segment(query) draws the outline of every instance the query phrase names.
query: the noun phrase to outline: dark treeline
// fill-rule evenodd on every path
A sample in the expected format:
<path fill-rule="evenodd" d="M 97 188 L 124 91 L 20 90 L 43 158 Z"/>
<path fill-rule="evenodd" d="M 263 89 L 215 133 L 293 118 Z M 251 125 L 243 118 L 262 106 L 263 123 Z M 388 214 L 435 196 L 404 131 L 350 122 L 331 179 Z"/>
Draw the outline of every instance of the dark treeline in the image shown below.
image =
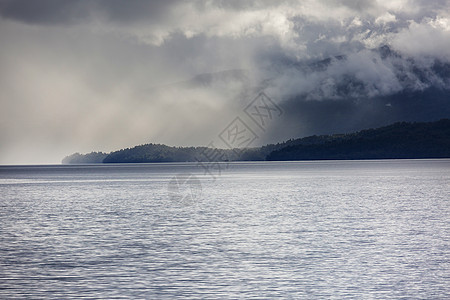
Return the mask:
<path fill-rule="evenodd" d="M 336 159 L 384 159 L 417 158 L 446 158 L 450 157 L 450 119 L 444 119 L 436 122 L 426 123 L 396 123 L 392 125 L 376 129 L 371 129 L 349 134 L 342 135 L 320 136 L 315 143 L 308 144 L 300 143 L 282 148 L 272 152 L 267 156 L 267 160 L 313 160 Z"/>
<path fill-rule="evenodd" d="M 271 147 L 267 146 L 259 148 L 237 149 L 222 149 L 202 147 L 173 147 L 161 144 L 145 144 L 112 152 L 108 154 L 100 152 L 94 152 L 84 155 L 77 153 L 71 155 L 64 158 L 62 164 L 79 164 L 102 163 L 140 163 L 175 162 L 219 161 L 256 161 L 265 160 L 267 155 L 275 149 L 280 149 L 272 145 Z"/>
<path fill-rule="evenodd" d="M 100 163 L 139 163 L 172 162 L 221 161 L 250 161 L 273 160 L 312 160 L 335 159 L 378 159 L 401 158 L 450 158 L 450 119 L 444 119 L 439 121 L 426 123 L 409 123 L 403 122 L 376 129 L 370 129 L 348 134 L 313 136 L 287 141 L 283 143 L 267 145 L 259 148 L 235 149 L 219 149 L 203 147 L 174 147 L 158 144 L 147 144 L 120 150 L 109 153 L 95 152 L 83 155 L 78 153 L 73 154 L 63 159 L 63 163 L 67 164 Z"/>

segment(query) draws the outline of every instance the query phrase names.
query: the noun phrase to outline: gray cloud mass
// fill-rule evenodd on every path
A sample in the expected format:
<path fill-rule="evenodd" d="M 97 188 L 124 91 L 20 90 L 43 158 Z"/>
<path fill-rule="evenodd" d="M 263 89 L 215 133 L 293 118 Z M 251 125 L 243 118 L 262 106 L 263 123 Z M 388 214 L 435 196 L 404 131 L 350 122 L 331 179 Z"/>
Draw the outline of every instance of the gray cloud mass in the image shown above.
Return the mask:
<path fill-rule="evenodd" d="M 277 1 L 259 0 L 242 1 L 206 0 L 189 1 L 49 0 L 31 1 L 19 0 L 0 0 L 0 164 L 31 163 L 57 163 L 66 155 L 75 152 L 106 151 L 152 142 L 173 145 L 207 145 L 239 113 L 261 88 L 286 111 L 283 118 L 263 135 L 258 143 L 275 142 L 306 135 L 355 130 L 401 120 L 429 120 L 450 115 L 450 0 L 398 0 Z"/>

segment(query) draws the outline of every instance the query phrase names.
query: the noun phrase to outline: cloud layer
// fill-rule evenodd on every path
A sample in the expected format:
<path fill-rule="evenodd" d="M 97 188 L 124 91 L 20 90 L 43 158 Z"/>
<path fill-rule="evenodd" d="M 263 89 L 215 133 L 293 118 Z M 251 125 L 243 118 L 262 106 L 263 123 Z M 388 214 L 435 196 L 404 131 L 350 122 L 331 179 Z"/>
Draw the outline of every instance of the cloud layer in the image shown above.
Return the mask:
<path fill-rule="evenodd" d="M 369 1 L 357 0 L 323 1 L 213 1 L 146 1 L 0 0 L 0 37 L 2 41 L 0 52 L 0 163 L 27 163 L 58 162 L 60 158 L 75 151 L 88 152 L 93 150 L 108 151 L 148 142 L 159 142 L 174 145 L 207 144 L 240 112 L 257 88 L 262 86 L 279 103 L 318 101 L 360 101 L 364 98 L 388 97 L 406 90 L 423 91 L 431 87 L 446 89 L 449 85 L 446 77 L 436 71 L 436 60 L 444 64 L 450 62 L 450 2 L 446 0 L 427 1 L 421 0 Z M 198 74 L 219 72 L 224 70 L 246 70 L 242 73 L 200 78 L 193 82 L 174 85 Z M 277 141 L 284 137 L 275 134 L 266 140 Z M 389 46 L 390 55 L 383 54 L 384 44 Z M 315 132 L 312 124 L 308 133 Z M 300 130 L 288 134 L 299 135 Z"/>

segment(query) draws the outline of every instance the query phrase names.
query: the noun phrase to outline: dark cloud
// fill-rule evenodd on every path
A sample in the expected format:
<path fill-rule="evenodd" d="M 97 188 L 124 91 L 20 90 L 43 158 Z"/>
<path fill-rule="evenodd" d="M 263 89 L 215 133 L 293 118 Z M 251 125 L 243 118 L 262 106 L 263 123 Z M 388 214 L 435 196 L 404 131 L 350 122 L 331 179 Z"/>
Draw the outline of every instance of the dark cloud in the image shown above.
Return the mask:
<path fill-rule="evenodd" d="M 171 6 L 181 1 L 179 0 L 152 1 L 140 0 L 127 1 L 121 0 L 93 0 L 91 6 L 101 15 L 105 15 L 107 19 L 116 22 L 123 22 L 130 23 L 143 21 L 152 22 L 157 22 L 164 18 Z"/>
<path fill-rule="evenodd" d="M 0 3 L 0 13 L 3 18 L 11 19 L 33 24 L 69 24 L 82 22 L 89 18 L 89 7 L 81 0 L 66 1 L 50 0 L 36 1 L 16 0 L 2 0 Z"/>
<path fill-rule="evenodd" d="M 113 22 L 136 22 L 143 21 L 154 22 L 163 17 L 169 7 L 178 1 L 171 0 L 161 1 L 154 1 L 136 0 L 132 1 L 114 0 L 41 0 L 37 1 L 19 0 L 0 0 L 0 15 L 4 18 L 11 19 L 31 24 L 58 25 L 62 24 L 67 25 L 94 21 L 100 19 Z"/>
<path fill-rule="evenodd" d="M 334 2 L 335 5 L 343 5 L 348 7 L 352 9 L 357 11 L 362 12 L 369 10 L 371 8 L 373 8 L 377 5 L 373 2 L 375 1 L 365 0 L 342 0 Z"/>

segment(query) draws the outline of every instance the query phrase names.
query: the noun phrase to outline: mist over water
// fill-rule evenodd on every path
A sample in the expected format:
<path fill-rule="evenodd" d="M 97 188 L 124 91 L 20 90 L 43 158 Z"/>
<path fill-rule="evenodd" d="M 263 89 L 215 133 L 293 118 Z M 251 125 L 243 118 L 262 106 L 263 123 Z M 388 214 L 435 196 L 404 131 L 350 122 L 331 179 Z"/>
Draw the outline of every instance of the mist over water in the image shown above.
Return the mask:
<path fill-rule="evenodd" d="M 125 165 L 0 167 L 0 297 L 9 299 L 20 298 L 110 298 L 119 297 L 142 298 L 275 298 L 341 299 L 345 297 L 388 299 L 444 299 L 450 297 L 450 244 L 449 205 L 450 183 L 450 159 L 431 160 L 341 161 L 230 163 L 230 168 L 215 180 L 194 164 L 157 164 Z M 191 174 L 200 181 L 201 192 L 189 202 L 180 202 L 169 195 L 169 183 L 179 174 Z"/>

